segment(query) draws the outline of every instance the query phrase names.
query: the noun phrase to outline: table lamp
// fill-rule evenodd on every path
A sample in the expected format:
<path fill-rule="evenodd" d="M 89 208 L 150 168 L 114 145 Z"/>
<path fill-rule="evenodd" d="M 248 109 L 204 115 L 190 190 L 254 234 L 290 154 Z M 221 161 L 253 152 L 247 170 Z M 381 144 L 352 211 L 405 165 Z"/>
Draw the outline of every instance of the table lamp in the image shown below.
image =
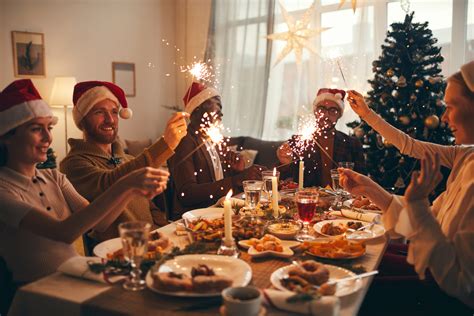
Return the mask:
<path fill-rule="evenodd" d="M 68 129 L 67 125 L 68 119 L 68 108 L 73 108 L 73 103 L 72 98 L 74 87 L 77 81 L 75 77 L 55 77 L 54 83 L 51 95 L 50 102 L 51 107 L 56 108 L 63 108 L 64 112 L 65 126 L 65 154 L 67 154 L 68 146 Z"/>

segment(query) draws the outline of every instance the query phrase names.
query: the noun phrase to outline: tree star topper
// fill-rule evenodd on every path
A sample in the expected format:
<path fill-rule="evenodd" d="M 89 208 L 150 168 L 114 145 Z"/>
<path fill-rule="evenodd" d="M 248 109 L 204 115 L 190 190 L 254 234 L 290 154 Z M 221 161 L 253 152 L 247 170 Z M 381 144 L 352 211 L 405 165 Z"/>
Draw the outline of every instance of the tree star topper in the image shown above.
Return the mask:
<path fill-rule="evenodd" d="M 354 13 L 355 13 L 357 5 L 357 0 L 351 0 L 351 4 L 353 12 Z M 339 9 L 344 6 L 344 5 L 346 1 L 347 0 L 340 0 L 340 4 L 338 8 Z"/>
<path fill-rule="evenodd" d="M 280 2 L 279 3 L 283 17 L 288 28 L 287 32 L 276 33 L 268 35 L 267 38 L 271 40 L 277 40 L 286 41 L 287 43 L 283 50 L 279 53 L 274 66 L 276 65 L 292 51 L 295 53 L 297 64 L 300 64 L 302 59 L 302 53 L 304 47 L 314 54 L 317 54 L 316 49 L 309 40 L 329 28 L 315 29 L 310 29 L 309 25 L 313 16 L 315 6 L 314 2 L 303 14 L 302 19 L 295 22 L 294 18 L 286 10 Z"/>

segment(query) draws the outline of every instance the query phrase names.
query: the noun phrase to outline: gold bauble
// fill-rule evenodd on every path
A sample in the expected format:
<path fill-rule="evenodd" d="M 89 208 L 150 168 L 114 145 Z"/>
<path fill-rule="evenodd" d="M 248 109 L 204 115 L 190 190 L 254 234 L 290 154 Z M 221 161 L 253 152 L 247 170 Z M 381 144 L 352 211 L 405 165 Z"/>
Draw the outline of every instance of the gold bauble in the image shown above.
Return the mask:
<path fill-rule="evenodd" d="M 410 101 L 413 102 L 415 102 L 417 100 L 417 96 L 414 94 L 413 93 L 410 97 Z"/>
<path fill-rule="evenodd" d="M 415 82 L 415 86 L 418 88 L 422 87 L 424 83 L 423 84 L 423 80 L 420 79 Z"/>
<path fill-rule="evenodd" d="M 440 120 L 438 116 L 434 115 L 431 115 L 427 117 L 424 122 L 425 126 L 429 128 L 430 129 L 434 129 L 438 127 L 440 123 Z"/>
<path fill-rule="evenodd" d="M 410 124 L 410 117 L 406 116 L 401 116 L 400 115 L 399 120 L 403 125 L 406 125 Z"/>
<path fill-rule="evenodd" d="M 394 70 L 390 68 L 390 70 L 389 68 L 386 72 L 386 76 L 388 77 L 392 77 L 394 74 Z"/>
<path fill-rule="evenodd" d="M 397 86 L 402 87 L 402 88 L 407 86 L 407 82 L 405 77 L 404 76 L 400 76 L 397 82 Z"/>

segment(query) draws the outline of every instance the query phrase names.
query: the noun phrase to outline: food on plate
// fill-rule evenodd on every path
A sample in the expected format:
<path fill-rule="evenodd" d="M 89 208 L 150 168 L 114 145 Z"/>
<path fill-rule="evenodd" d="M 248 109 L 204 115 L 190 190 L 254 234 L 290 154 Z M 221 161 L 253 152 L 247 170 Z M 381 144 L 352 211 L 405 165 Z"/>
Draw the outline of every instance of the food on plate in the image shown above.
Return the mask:
<path fill-rule="evenodd" d="M 311 222 L 314 223 L 316 223 L 327 220 L 332 220 L 337 219 L 337 216 L 331 214 L 327 212 L 322 212 L 324 213 L 316 213 L 313 218 Z"/>
<path fill-rule="evenodd" d="M 275 235 L 277 237 L 284 239 L 293 238 L 300 229 L 300 225 L 297 222 L 293 221 L 283 221 L 281 222 L 270 224 L 267 228 L 268 232 Z"/>
<path fill-rule="evenodd" d="M 237 240 L 241 240 L 253 238 L 260 238 L 264 235 L 265 227 L 265 222 L 259 218 L 254 219 L 247 217 L 237 221 L 233 221 L 233 229 L 232 233 L 233 237 Z"/>
<path fill-rule="evenodd" d="M 358 208 L 366 210 L 373 210 L 380 211 L 380 208 L 376 205 L 370 201 L 371 200 L 362 196 L 359 196 L 355 198 L 352 203 L 352 207 Z"/>
<path fill-rule="evenodd" d="M 321 295 L 334 295 L 336 291 L 336 285 L 326 283 L 329 281 L 330 273 L 328 269 L 324 265 L 313 260 L 308 260 L 291 267 L 288 271 L 288 276 L 284 278 L 280 281 L 283 286 L 291 291 L 298 292 L 314 292 L 315 290 Z"/>
<path fill-rule="evenodd" d="M 248 244 L 252 247 L 259 252 L 268 251 L 283 252 L 283 247 L 280 239 L 272 235 L 268 234 L 267 234 L 260 239 L 253 238 L 248 241 Z"/>
<path fill-rule="evenodd" d="M 149 238 L 147 246 L 147 251 L 144 255 L 144 259 L 154 259 L 157 254 L 161 254 L 170 244 L 169 238 L 162 233 L 157 231 L 154 231 L 149 234 Z M 123 247 L 113 252 L 107 254 L 107 260 L 124 260 Z"/>
<path fill-rule="evenodd" d="M 186 222 L 187 228 L 192 235 L 194 241 L 215 241 L 221 239 L 223 235 L 224 225 L 224 221 L 222 217 L 221 218 L 211 219 L 199 219 L 192 221 Z"/>
<path fill-rule="evenodd" d="M 365 244 L 361 242 L 351 241 L 346 240 L 348 239 L 341 238 L 339 239 L 335 239 L 328 241 L 321 241 L 307 242 L 303 243 L 300 247 L 307 251 L 308 253 L 319 257 L 335 259 L 352 258 L 361 256 L 365 253 L 366 249 Z"/>
<path fill-rule="evenodd" d="M 325 235 L 335 236 L 344 234 L 348 229 L 356 230 L 364 226 L 365 225 L 361 222 L 357 221 L 350 221 L 346 223 L 341 223 L 335 224 L 331 222 L 324 224 L 321 228 L 321 233 Z"/>
<path fill-rule="evenodd" d="M 288 180 L 280 180 L 279 183 L 279 188 L 277 189 L 282 190 L 294 189 L 298 188 L 298 183 L 295 182 L 291 180 L 287 179 Z"/>
<path fill-rule="evenodd" d="M 218 292 L 232 285 L 232 280 L 226 276 L 216 275 L 213 269 L 203 264 L 201 264 L 196 267 L 193 267 L 191 271 L 191 277 L 184 274 L 172 272 L 156 272 L 152 274 L 153 281 L 153 286 L 158 289 L 172 292 L 181 291 L 206 292 Z"/>

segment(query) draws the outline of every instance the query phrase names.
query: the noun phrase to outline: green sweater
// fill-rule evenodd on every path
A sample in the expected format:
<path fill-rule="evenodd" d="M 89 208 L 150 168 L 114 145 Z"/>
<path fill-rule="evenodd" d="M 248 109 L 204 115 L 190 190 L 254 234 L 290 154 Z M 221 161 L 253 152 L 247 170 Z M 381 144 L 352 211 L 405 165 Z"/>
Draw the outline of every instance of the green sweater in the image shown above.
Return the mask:
<path fill-rule="evenodd" d="M 119 179 L 130 172 L 146 166 L 158 168 L 175 153 L 168 146 L 162 137 L 136 158 L 126 154 L 119 142 L 112 143 L 112 150 L 115 159 L 95 145 L 79 139 L 69 139 L 70 150 L 66 157 L 60 162 L 60 170 L 64 173 L 80 194 L 90 201 L 93 200 L 106 190 Z M 154 224 L 152 219 L 150 201 L 144 197 L 137 197 L 130 201 L 122 213 L 108 229 L 104 232 L 92 231 L 90 236 L 97 241 L 101 241 L 113 238 L 118 237 L 118 225 L 123 222 L 140 220 Z"/>

